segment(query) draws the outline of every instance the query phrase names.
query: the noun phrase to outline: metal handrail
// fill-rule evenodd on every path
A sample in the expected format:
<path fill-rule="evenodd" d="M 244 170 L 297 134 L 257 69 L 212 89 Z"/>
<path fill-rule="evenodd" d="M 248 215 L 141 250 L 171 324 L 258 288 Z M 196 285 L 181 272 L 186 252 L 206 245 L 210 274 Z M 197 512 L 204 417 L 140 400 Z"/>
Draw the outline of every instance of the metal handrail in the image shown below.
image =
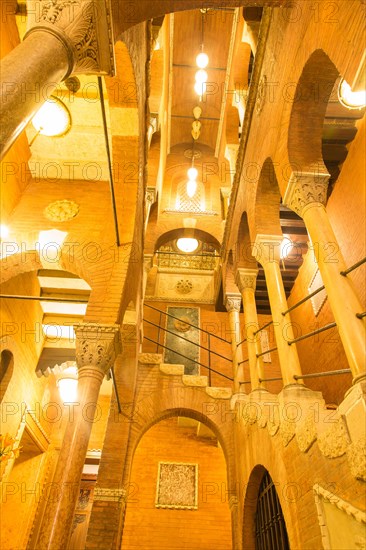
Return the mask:
<path fill-rule="evenodd" d="M 209 367 L 194 359 L 190 358 L 183 354 L 166 346 L 163 344 L 159 343 L 159 345 L 166 349 L 191 361 L 198 364 L 204 368 L 205 368 L 233 382 L 233 378 L 231 378 L 228 376 L 218 371 L 217 371 L 211 367 Z M 158 343 L 154 340 L 145 336 L 144 335 L 144 339 L 145 339 L 156 344 Z"/>
<path fill-rule="evenodd" d="M 335 327 L 336 326 L 337 326 L 335 322 L 334 322 L 332 323 L 331 323 L 304 335 L 294 339 L 290 341 L 288 341 L 288 345 L 291 345 L 295 343 L 308 338 L 315 335 Z"/>
<path fill-rule="evenodd" d="M 347 274 L 351 272 L 362 265 L 362 264 L 366 262 L 366 257 L 364 258 L 358 262 L 352 265 L 352 266 L 345 270 L 340 272 L 341 275 L 343 276 L 347 276 Z"/>
<path fill-rule="evenodd" d="M 317 289 L 304 298 L 302 299 L 294 305 L 287 309 L 286 311 L 282 312 L 283 317 L 284 316 L 288 313 L 295 309 L 307 301 L 320 292 L 320 291 L 325 290 L 325 286 L 323 285 Z"/>
<path fill-rule="evenodd" d="M 240 365 L 249 361 L 249 358 L 246 359 L 239 362 L 238 361 L 238 365 Z"/>
<path fill-rule="evenodd" d="M 198 347 L 216 355 L 227 361 L 231 362 L 231 359 L 228 358 L 218 353 L 203 346 L 202 345 L 177 334 L 174 332 L 148 320 L 144 318 L 143 321 L 156 327 L 159 328 L 164 331 L 174 335 L 181 339 Z"/>
<path fill-rule="evenodd" d="M 256 354 L 257 359 L 258 358 L 262 356 L 277 350 L 277 347 L 273 347 L 275 348 L 272 348 L 268 350 L 264 351 L 259 354 Z"/>
<path fill-rule="evenodd" d="M 366 312 L 361 312 L 363 313 L 357 313 L 356 316 L 357 318 L 361 319 L 365 317 L 366 316 Z"/>
<path fill-rule="evenodd" d="M 218 336 L 203 329 L 186 321 L 184 321 L 184 323 L 194 328 L 198 329 L 198 330 L 218 339 L 226 343 L 231 345 L 231 341 L 228 341 L 223 338 Z M 180 321 L 182 320 L 178 318 L 155 307 L 145 303 L 144 308 L 145 306 L 156 311 L 157 311 L 162 314 L 177 320 Z"/>
<path fill-rule="evenodd" d="M 328 372 L 313 373 L 302 375 L 295 375 L 292 377 L 296 380 L 301 379 L 314 378 L 327 376 L 343 374 L 349 374 L 352 372 L 351 369 L 339 369 L 341 370 L 327 371 Z"/>
<path fill-rule="evenodd" d="M 253 333 L 255 335 L 257 334 L 272 324 L 273 324 L 273 320 L 272 320 L 266 324 Z"/>
<path fill-rule="evenodd" d="M 9 295 L 1 294 L 0 297 L 2 299 L 7 299 L 30 300 L 41 301 L 52 302 L 75 303 L 88 303 L 89 299 L 79 299 L 63 298 L 59 298 L 43 296 L 36 296 L 14 295 Z"/>

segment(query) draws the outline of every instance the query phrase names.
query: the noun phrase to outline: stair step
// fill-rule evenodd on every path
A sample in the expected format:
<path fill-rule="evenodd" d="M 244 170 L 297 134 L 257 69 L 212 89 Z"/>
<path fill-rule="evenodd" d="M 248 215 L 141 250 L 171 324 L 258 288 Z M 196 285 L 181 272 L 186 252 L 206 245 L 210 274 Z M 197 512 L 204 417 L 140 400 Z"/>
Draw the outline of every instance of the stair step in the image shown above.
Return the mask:
<path fill-rule="evenodd" d="M 184 365 L 180 364 L 175 364 L 161 363 L 159 369 L 160 367 L 160 371 L 164 374 L 171 375 L 184 375 Z"/>
<path fill-rule="evenodd" d="M 183 383 L 187 386 L 200 387 L 206 387 L 208 384 L 208 377 L 206 376 L 192 375 L 183 375 L 182 378 Z"/>
<path fill-rule="evenodd" d="M 206 387 L 206 392 L 209 396 L 214 398 L 217 399 L 231 399 L 232 395 L 232 390 L 231 388 L 219 387 Z"/>

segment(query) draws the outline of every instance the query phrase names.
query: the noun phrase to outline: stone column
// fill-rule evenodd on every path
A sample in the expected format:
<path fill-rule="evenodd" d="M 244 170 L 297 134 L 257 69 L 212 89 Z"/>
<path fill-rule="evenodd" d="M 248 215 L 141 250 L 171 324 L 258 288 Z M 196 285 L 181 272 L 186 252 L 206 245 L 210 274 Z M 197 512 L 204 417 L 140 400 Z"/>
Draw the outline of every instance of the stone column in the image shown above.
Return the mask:
<path fill-rule="evenodd" d="M 87 451 L 90 434 L 93 424 L 95 412 L 101 384 L 106 373 L 113 365 L 116 356 L 119 352 L 119 325 L 93 325 L 82 324 L 75 327 L 76 339 L 76 358 L 78 369 L 78 401 L 74 407 L 70 407 L 70 415 L 60 452 L 53 483 L 54 493 L 49 495 L 48 501 L 37 545 L 38 550 L 64 550 L 67 546 L 74 512 L 78 496 L 78 489 Z"/>
<path fill-rule="evenodd" d="M 253 249 L 253 255 L 262 265 L 264 270 L 269 297 L 279 359 L 282 377 L 284 386 L 296 383 L 293 375 L 301 375 L 301 369 L 297 351 L 296 344 L 289 345 L 288 342 L 294 339 L 291 321 L 290 314 L 282 315 L 282 313 L 288 309 L 287 302 L 279 265 L 280 257 L 280 246 L 283 239 L 283 235 L 262 235 L 258 234 L 256 238 Z"/>
<path fill-rule="evenodd" d="M 256 307 L 255 296 L 256 281 L 258 270 L 254 269 L 239 268 L 236 273 L 235 281 L 242 295 L 244 314 L 248 354 L 249 360 L 249 366 L 252 391 L 261 387 L 264 388 L 264 383 L 260 383 L 259 379 L 265 379 L 263 361 L 263 357 L 257 357 L 261 352 L 260 335 L 255 333 L 259 327 Z"/>
<path fill-rule="evenodd" d="M 143 300 L 145 296 L 148 277 L 150 270 L 152 267 L 153 258 L 153 254 L 144 254 L 143 267 L 143 274 L 142 295 L 142 300 Z"/>
<path fill-rule="evenodd" d="M 316 259 L 340 336 L 354 379 L 354 383 L 366 378 L 365 357 L 365 319 L 356 318 L 356 314 L 362 312 L 363 308 L 357 296 L 352 280 L 348 277 L 340 274 L 347 268 L 329 220 L 325 207 L 329 174 L 301 173 L 292 173 L 284 199 L 284 203 L 303 218 L 309 234 Z"/>
<path fill-rule="evenodd" d="M 244 381 L 243 372 L 243 365 L 240 365 L 242 357 L 241 347 L 238 345 L 241 339 L 240 328 L 240 320 L 239 313 L 240 315 L 241 297 L 239 293 L 227 293 L 225 297 L 225 307 L 229 315 L 229 320 L 231 336 L 232 348 L 233 373 L 234 377 L 234 392 L 244 391 L 243 386 L 240 388 L 240 382 Z"/>
<path fill-rule="evenodd" d="M 108 20 L 109 16 L 107 6 L 104 0 L 98 2 L 98 10 L 93 0 L 38 0 L 33 3 L 29 15 L 35 24 L 25 34 L 24 41 L 13 50 L 0 62 L 0 160 L 4 155 L 57 85 L 71 74 L 114 74 L 113 49 L 113 38 Z"/>

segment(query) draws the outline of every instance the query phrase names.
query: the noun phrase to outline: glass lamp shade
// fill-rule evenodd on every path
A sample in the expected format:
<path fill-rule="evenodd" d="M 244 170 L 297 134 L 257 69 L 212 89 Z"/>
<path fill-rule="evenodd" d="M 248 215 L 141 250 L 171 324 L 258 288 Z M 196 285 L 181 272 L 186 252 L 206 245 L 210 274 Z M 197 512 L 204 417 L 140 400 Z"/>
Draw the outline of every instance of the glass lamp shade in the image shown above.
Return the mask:
<path fill-rule="evenodd" d="M 363 109 L 366 105 L 366 90 L 356 91 L 358 92 L 353 92 L 350 85 L 343 79 L 340 83 L 339 87 L 338 92 L 339 101 L 346 107 L 350 109 Z"/>
<path fill-rule="evenodd" d="M 32 122 L 35 129 L 42 135 L 50 137 L 60 137 L 66 134 L 71 129 L 71 115 L 64 103 L 55 96 L 51 96 L 42 106 L 33 117 Z"/>
<path fill-rule="evenodd" d="M 69 403 L 77 401 L 78 386 L 77 371 L 77 367 L 67 367 L 63 372 L 57 383 L 61 399 L 63 403 Z"/>
<path fill-rule="evenodd" d="M 199 69 L 195 74 L 195 81 L 201 83 L 207 82 L 208 78 L 208 74 L 207 73 L 204 69 Z"/>
<path fill-rule="evenodd" d="M 196 63 L 199 68 L 202 69 L 206 68 L 209 62 L 209 60 L 208 55 L 203 52 L 199 53 L 196 58 Z"/>
<path fill-rule="evenodd" d="M 206 91 L 206 83 L 204 82 L 195 82 L 194 89 L 196 93 L 200 96 L 204 95 L 204 94 Z"/>
<path fill-rule="evenodd" d="M 192 167 L 188 169 L 187 173 L 188 179 L 192 181 L 197 179 L 198 175 L 198 170 L 196 168 Z"/>
<path fill-rule="evenodd" d="M 197 239 L 193 238 L 179 238 L 177 241 L 177 245 L 178 249 L 185 253 L 191 253 L 195 251 L 198 247 L 199 244 Z"/>
<path fill-rule="evenodd" d="M 196 192 L 197 188 L 197 184 L 196 180 L 188 180 L 186 188 L 186 190 L 188 197 L 193 198 Z"/>

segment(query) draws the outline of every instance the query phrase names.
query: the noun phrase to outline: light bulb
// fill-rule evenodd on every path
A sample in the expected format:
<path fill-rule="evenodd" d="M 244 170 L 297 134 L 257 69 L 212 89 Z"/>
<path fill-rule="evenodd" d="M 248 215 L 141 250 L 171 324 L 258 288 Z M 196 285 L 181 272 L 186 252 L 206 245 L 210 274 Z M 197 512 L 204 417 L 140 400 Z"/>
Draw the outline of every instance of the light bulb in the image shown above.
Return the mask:
<path fill-rule="evenodd" d="M 186 190 L 188 197 L 193 198 L 196 192 L 197 188 L 197 182 L 194 180 L 189 180 L 187 183 Z"/>
<path fill-rule="evenodd" d="M 196 93 L 200 96 L 202 96 L 206 91 L 206 83 L 204 82 L 195 82 L 194 89 Z"/>
<path fill-rule="evenodd" d="M 338 93 L 340 102 L 345 106 L 350 109 L 361 109 L 365 107 L 366 103 L 366 91 L 364 90 L 356 92 L 353 92 L 349 84 L 344 80 L 342 80 L 339 87 Z"/>
<path fill-rule="evenodd" d="M 207 82 L 208 78 L 208 74 L 207 73 L 204 69 L 199 69 L 195 74 L 195 78 L 196 82 L 202 83 Z"/>
<path fill-rule="evenodd" d="M 206 68 L 209 62 L 209 60 L 208 55 L 203 52 L 199 54 L 198 54 L 196 58 L 196 63 L 199 68 L 202 69 Z"/>
<path fill-rule="evenodd" d="M 187 172 L 187 177 L 188 175 L 189 180 L 196 180 L 198 176 L 198 172 L 196 168 L 192 167 L 190 168 L 189 168 Z"/>
<path fill-rule="evenodd" d="M 2 240 L 6 239 L 9 235 L 9 231 L 8 227 L 2 224 L 1 223 L 0 230 L 0 239 Z"/>

